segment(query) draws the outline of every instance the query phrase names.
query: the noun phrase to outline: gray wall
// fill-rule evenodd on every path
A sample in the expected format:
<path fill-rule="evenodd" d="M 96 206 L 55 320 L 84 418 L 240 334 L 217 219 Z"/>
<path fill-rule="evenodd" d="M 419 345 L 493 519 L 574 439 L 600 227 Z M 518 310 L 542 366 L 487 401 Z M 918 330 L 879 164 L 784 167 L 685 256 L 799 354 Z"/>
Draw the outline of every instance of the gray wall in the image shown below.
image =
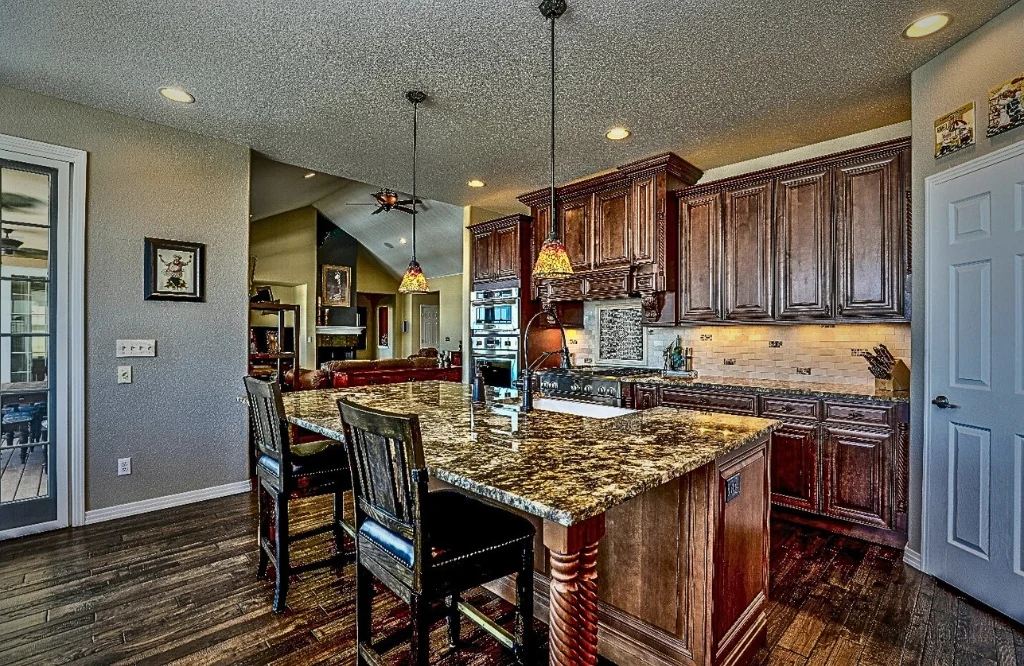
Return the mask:
<path fill-rule="evenodd" d="M 247 478 L 245 411 L 234 399 L 243 392 L 241 380 L 246 371 L 246 334 L 249 149 L 236 145 L 38 95 L 0 86 L 0 129 L 2 133 L 88 151 L 86 330 L 86 484 L 86 508 L 91 510 L 239 481 Z M 143 301 L 143 238 L 148 236 L 206 243 L 206 303 L 172 303 Z M 132 360 L 134 384 L 116 385 L 115 340 L 119 338 L 156 338 L 157 357 Z M 133 475 L 116 477 L 116 458 L 132 456 Z"/>
<path fill-rule="evenodd" d="M 1024 129 L 1019 128 L 990 139 L 986 137 L 988 90 L 1024 72 L 1024 2 L 1019 2 L 913 73 L 912 84 L 914 220 L 913 235 L 913 268 L 912 379 L 910 547 L 919 551 L 921 540 L 920 510 L 921 504 L 924 408 L 930 398 L 924 391 L 924 315 L 925 287 L 924 272 L 926 239 L 924 179 L 934 174 L 1024 139 Z M 939 160 L 934 159 L 934 119 L 973 100 L 975 104 L 977 129 L 977 145 Z"/>

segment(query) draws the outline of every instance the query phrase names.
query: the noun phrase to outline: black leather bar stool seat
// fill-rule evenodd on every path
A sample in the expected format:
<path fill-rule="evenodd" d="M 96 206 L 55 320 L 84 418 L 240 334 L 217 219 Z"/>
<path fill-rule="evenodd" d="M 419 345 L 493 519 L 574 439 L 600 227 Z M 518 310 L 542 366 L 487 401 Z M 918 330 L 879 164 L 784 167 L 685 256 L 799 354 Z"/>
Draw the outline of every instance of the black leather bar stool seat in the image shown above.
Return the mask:
<path fill-rule="evenodd" d="M 510 648 L 521 664 L 530 664 L 534 654 L 533 617 L 533 562 L 534 526 L 527 518 L 455 490 L 428 491 L 428 479 L 417 416 L 382 412 L 343 399 L 338 401 L 352 473 L 357 529 L 357 628 L 358 664 L 382 665 L 382 653 L 394 645 L 399 633 L 375 643 L 371 639 L 371 608 L 375 578 L 410 605 L 412 665 L 423 666 L 429 663 L 429 633 L 432 601 L 445 600 L 449 644 L 458 646 L 462 613 Z M 513 634 L 459 598 L 463 592 L 513 574 L 516 580 L 516 622 Z"/>

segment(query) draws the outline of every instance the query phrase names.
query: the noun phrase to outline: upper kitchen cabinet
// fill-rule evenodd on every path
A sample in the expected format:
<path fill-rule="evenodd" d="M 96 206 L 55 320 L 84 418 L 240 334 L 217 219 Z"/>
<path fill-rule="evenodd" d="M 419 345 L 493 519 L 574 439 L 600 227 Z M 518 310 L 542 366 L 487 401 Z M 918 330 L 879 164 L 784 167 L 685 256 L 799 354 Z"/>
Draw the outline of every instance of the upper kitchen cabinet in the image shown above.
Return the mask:
<path fill-rule="evenodd" d="M 685 320 L 708 320 L 721 318 L 722 312 L 721 290 L 722 220 L 722 195 L 719 191 L 679 199 L 679 317 Z"/>
<path fill-rule="evenodd" d="M 837 314 L 844 318 L 876 318 L 899 317 L 903 314 L 904 255 L 904 236 L 906 208 L 905 182 L 909 167 L 909 150 L 895 149 L 849 158 L 834 167 L 837 294 Z"/>
<path fill-rule="evenodd" d="M 891 321 L 904 319 L 904 288 L 907 268 L 906 241 L 910 216 L 909 205 L 910 160 L 909 138 L 675 191 L 680 218 L 679 323 L 720 319 L 738 321 Z M 715 223 L 722 236 L 723 267 L 719 273 L 713 261 L 717 241 L 707 225 Z M 720 291 L 724 308 L 719 315 L 708 304 L 715 302 Z"/>
<path fill-rule="evenodd" d="M 818 168 L 777 178 L 775 182 L 775 206 L 774 227 L 776 243 L 776 311 L 779 319 L 829 318 L 834 317 L 832 268 L 833 256 L 831 170 L 827 168 Z"/>
<path fill-rule="evenodd" d="M 772 181 L 767 181 L 724 191 L 725 217 L 724 221 L 725 255 L 725 318 L 732 320 L 755 320 L 770 319 L 773 313 L 772 300 L 773 286 L 772 237 Z"/>
<path fill-rule="evenodd" d="M 532 293 L 546 301 L 591 300 L 640 296 L 646 323 L 674 323 L 676 316 L 675 296 L 678 266 L 678 233 L 676 207 L 668 205 L 668 192 L 696 182 L 703 173 L 674 154 L 667 153 L 619 167 L 614 171 L 558 188 L 559 232 L 571 259 L 575 275 L 565 287 L 545 280 L 537 280 Z M 519 197 L 520 201 L 529 206 L 537 221 L 533 250 L 534 256 L 549 228 L 550 190 L 540 190 Z"/>
<path fill-rule="evenodd" d="M 519 286 L 522 280 L 528 281 L 532 268 L 532 258 L 531 245 L 533 238 L 533 227 L 532 218 L 522 215 L 512 215 L 467 227 L 471 233 L 472 279 L 474 286 Z"/>

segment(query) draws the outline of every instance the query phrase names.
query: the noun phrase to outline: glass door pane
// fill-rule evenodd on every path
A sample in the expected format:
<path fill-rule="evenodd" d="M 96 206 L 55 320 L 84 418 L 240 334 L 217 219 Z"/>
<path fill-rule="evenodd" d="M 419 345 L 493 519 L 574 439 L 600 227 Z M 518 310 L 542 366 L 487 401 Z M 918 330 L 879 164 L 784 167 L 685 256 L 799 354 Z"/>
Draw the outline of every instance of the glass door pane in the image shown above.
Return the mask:
<path fill-rule="evenodd" d="M 56 496 L 55 443 L 50 436 L 49 420 L 54 393 L 51 377 L 51 363 L 55 357 L 53 335 L 55 316 L 52 297 L 54 264 L 51 260 L 55 241 L 57 175 L 56 170 L 0 159 L 0 531 L 56 520 Z"/>

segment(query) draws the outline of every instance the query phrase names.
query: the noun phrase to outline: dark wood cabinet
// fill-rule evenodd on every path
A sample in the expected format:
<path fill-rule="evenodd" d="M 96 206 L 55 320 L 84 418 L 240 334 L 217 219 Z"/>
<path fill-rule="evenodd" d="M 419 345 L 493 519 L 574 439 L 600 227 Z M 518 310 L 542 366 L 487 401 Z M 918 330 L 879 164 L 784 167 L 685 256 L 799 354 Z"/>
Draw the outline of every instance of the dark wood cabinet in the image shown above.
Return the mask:
<path fill-rule="evenodd" d="M 891 527 L 892 472 L 891 465 L 893 435 L 891 431 L 869 431 L 826 426 L 822 436 L 824 455 L 822 512 L 826 515 L 878 527 Z"/>
<path fill-rule="evenodd" d="M 909 404 L 867 400 L 841 399 L 739 389 L 729 392 L 683 384 L 632 384 L 624 393 L 627 405 L 639 410 L 662 406 L 727 413 L 756 415 L 782 421 L 782 425 L 772 434 L 770 456 L 771 501 L 777 517 L 899 548 L 906 545 L 909 477 Z"/>
<path fill-rule="evenodd" d="M 683 320 L 708 320 L 721 318 L 722 312 L 721 289 L 721 261 L 722 197 L 719 192 L 679 200 L 679 255 L 680 259 L 679 274 L 679 317 Z"/>
<path fill-rule="evenodd" d="M 724 226 L 725 250 L 725 318 L 735 320 L 755 320 L 770 319 L 772 315 L 773 264 L 771 251 L 772 245 L 772 181 L 754 184 L 740 189 L 724 191 L 725 214 Z"/>
<path fill-rule="evenodd" d="M 574 271 L 586 271 L 591 267 L 593 255 L 592 233 L 591 229 L 592 197 L 585 197 L 560 203 L 560 226 L 563 242 L 569 255 Z"/>
<path fill-rule="evenodd" d="M 812 511 L 816 511 L 818 507 L 818 424 L 812 423 L 787 422 L 773 433 L 771 441 L 771 487 L 772 499 L 774 503 Z"/>
<path fill-rule="evenodd" d="M 901 162 L 905 157 L 902 152 L 889 152 L 847 161 L 835 167 L 836 208 L 835 221 L 836 233 L 837 303 L 838 315 L 845 318 L 862 317 L 894 317 L 902 314 L 903 285 L 903 215 L 905 199 L 901 185 Z"/>
<path fill-rule="evenodd" d="M 595 217 L 593 226 L 595 239 L 593 266 L 595 270 L 619 268 L 630 266 L 632 259 L 630 251 L 630 237 L 633 226 L 630 219 L 631 205 L 630 188 L 626 187 L 595 194 L 594 201 Z"/>
<path fill-rule="evenodd" d="M 472 278 L 474 287 L 520 286 L 521 280 L 529 281 L 533 263 L 533 252 L 531 246 L 534 237 L 532 218 L 522 215 L 512 215 L 470 226 Z"/>
<path fill-rule="evenodd" d="M 637 179 L 632 185 L 632 204 L 635 223 L 632 227 L 631 251 L 633 264 L 637 266 L 656 263 L 657 213 L 659 199 L 664 206 L 664 197 L 658 197 L 658 179 L 656 175 Z"/>
<path fill-rule="evenodd" d="M 775 236 L 777 259 L 776 288 L 778 319 L 832 318 L 834 314 L 832 301 L 833 267 L 831 171 L 826 168 L 777 179 L 775 187 Z"/>

